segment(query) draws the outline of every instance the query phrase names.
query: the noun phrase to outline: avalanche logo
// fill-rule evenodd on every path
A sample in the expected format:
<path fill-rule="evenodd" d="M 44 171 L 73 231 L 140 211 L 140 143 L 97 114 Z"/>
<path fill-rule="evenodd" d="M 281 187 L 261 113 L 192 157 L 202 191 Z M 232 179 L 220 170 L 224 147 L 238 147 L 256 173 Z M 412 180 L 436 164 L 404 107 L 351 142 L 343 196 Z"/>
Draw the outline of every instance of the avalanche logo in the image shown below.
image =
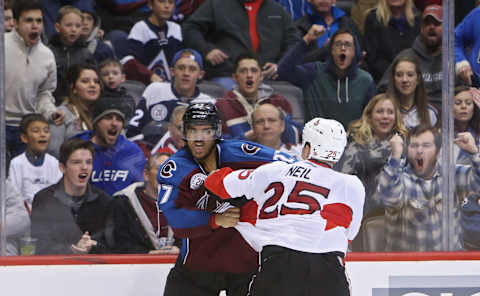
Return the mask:
<path fill-rule="evenodd" d="M 203 184 L 207 176 L 205 174 L 201 173 L 196 173 L 198 174 L 193 175 L 190 180 L 190 187 L 192 190 L 196 190 L 200 188 Z"/>
<path fill-rule="evenodd" d="M 241 148 L 244 153 L 248 155 L 255 155 L 261 149 L 260 147 L 249 144 L 242 144 Z"/>
<path fill-rule="evenodd" d="M 176 165 L 175 161 L 171 160 L 169 160 L 162 168 L 161 173 L 160 171 L 160 176 L 164 178 L 169 178 L 173 176 L 172 171 L 176 171 Z"/>

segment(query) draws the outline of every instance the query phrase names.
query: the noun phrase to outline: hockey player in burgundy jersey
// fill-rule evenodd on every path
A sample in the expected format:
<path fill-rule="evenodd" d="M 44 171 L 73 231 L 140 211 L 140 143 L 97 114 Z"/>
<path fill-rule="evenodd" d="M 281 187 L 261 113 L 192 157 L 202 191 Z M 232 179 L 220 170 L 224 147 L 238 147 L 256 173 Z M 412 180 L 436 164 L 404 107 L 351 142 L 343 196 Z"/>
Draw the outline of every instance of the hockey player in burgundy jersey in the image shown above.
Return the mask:
<path fill-rule="evenodd" d="M 333 170 L 332 165 L 339 160 L 342 155 L 347 142 L 343 126 L 338 121 L 319 118 L 315 118 L 305 125 L 303 132 L 303 144 L 302 157 L 306 160 L 290 164 L 282 162 L 275 162 L 263 165 L 256 169 L 233 170 L 229 168 L 223 168 L 211 174 L 205 181 L 205 187 L 211 194 L 222 200 L 236 204 L 245 203 L 242 209 L 240 221 L 235 227 L 252 247 L 261 253 L 261 266 L 251 286 L 250 295 L 261 296 L 296 296 L 325 295 L 346 296 L 350 295 L 349 286 L 341 259 L 346 255 L 348 241 L 353 240 L 359 230 L 362 218 L 365 190 L 360 180 L 355 176 L 343 174 Z M 253 212 L 244 210 L 244 208 L 253 209 Z M 243 217 L 246 213 L 250 217 Z"/>
<path fill-rule="evenodd" d="M 197 103 L 188 106 L 183 117 L 183 135 L 186 142 L 186 147 L 178 151 L 160 168 L 158 176 L 159 190 L 159 206 L 166 217 L 176 236 L 183 239 L 182 249 L 175 266 L 170 272 L 167 280 L 164 296 L 181 295 L 217 296 L 220 290 L 226 290 L 228 295 L 246 295 L 251 276 L 258 268 L 258 253 L 244 241 L 238 231 L 234 228 L 240 217 L 240 210 L 221 203 L 208 195 L 204 188 L 203 183 L 209 173 L 222 167 L 243 168 L 255 168 L 273 160 L 295 161 L 290 156 L 267 147 L 248 142 L 221 140 L 221 124 L 215 106 L 210 103 Z"/>

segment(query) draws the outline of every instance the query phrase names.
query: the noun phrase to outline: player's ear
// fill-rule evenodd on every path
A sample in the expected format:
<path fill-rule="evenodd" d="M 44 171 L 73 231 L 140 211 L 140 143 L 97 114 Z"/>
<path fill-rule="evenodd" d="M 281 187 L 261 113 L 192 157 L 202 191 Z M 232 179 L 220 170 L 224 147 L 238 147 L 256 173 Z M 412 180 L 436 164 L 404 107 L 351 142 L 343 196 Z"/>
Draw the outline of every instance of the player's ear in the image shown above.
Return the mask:
<path fill-rule="evenodd" d="M 302 158 L 306 160 L 310 154 L 310 145 L 308 143 L 304 143 L 306 144 L 302 147 Z"/>

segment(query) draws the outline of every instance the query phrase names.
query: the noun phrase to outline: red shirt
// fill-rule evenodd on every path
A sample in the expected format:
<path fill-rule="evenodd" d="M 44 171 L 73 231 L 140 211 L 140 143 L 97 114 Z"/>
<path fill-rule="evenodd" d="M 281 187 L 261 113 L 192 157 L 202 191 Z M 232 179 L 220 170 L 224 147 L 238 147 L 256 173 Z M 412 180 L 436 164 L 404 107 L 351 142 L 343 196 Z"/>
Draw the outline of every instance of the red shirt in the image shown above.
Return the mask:
<path fill-rule="evenodd" d="M 257 52 L 257 50 L 259 46 L 259 39 L 257 29 L 257 16 L 258 10 L 263 0 L 251 0 L 253 1 L 248 1 L 244 2 L 245 9 L 246 9 L 248 14 L 249 20 L 249 29 L 252 46 L 254 52 Z"/>

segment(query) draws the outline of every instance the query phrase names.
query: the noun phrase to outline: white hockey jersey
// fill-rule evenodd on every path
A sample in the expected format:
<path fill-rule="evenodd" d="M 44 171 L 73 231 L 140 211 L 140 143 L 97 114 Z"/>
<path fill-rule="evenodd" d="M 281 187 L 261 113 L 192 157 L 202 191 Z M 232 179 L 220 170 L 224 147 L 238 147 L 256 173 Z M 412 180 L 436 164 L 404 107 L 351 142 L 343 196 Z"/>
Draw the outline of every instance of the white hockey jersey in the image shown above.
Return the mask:
<path fill-rule="evenodd" d="M 362 183 L 357 177 L 337 172 L 323 164 L 312 160 L 308 160 L 290 164 L 278 161 L 264 165 L 254 170 L 244 170 L 232 171 L 228 168 L 222 169 L 210 175 L 205 181 L 205 185 L 208 190 L 226 201 L 244 198 L 254 201 L 254 206 L 251 201 L 241 209 L 241 220 L 250 222 L 239 222 L 236 227 L 246 241 L 259 253 L 265 245 L 276 245 L 300 251 L 314 253 L 339 252 L 346 253 L 349 240 L 353 240 L 359 231 L 363 214 L 363 207 L 365 196 L 365 191 Z M 250 215 L 254 217 L 245 218 Z"/>

